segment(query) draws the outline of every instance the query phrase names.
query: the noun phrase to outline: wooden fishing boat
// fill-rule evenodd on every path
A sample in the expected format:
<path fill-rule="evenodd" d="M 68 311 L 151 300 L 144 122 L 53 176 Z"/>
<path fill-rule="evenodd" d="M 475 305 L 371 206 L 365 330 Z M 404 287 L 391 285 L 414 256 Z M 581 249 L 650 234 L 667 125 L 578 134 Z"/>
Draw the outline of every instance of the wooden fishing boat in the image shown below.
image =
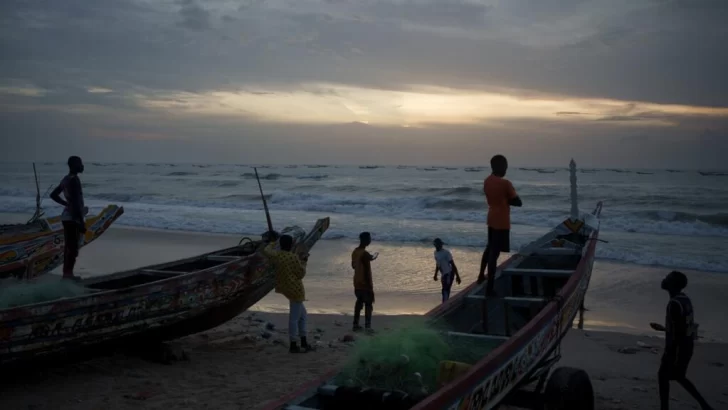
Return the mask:
<path fill-rule="evenodd" d="M 463 371 L 430 393 L 423 391 L 420 395 L 381 388 L 371 389 L 339 382 L 341 370 L 335 369 L 322 378 L 306 385 L 280 400 L 269 405 L 266 409 L 306 410 L 321 409 L 362 409 L 373 408 L 430 410 L 451 409 L 492 409 L 502 404 L 515 404 L 522 408 L 537 403 L 558 403 L 571 402 L 572 406 L 554 408 L 594 410 L 593 390 L 588 375 L 580 369 L 558 368 L 548 377 L 551 368 L 560 358 L 560 342 L 571 327 L 577 312 L 581 311 L 580 322 L 583 318 L 583 302 L 590 280 L 599 232 L 600 202 L 592 213 L 580 214 L 576 202 L 576 167 L 571 161 L 572 200 L 571 216 L 552 230 L 523 248 L 499 266 L 494 285 L 498 297 L 485 296 L 485 284 L 474 283 L 446 302 L 426 314 L 431 324 L 443 329 L 443 336 L 450 346 L 467 345 L 470 355 L 476 351 L 474 360 L 460 366 Z M 423 369 L 419 372 L 438 372 L 438 369 Z"/>
<path fill-rule="evenodd" d="M 182 260 L 84 280 L 77 283 L 89 292 L 85 295 L 0 310 L 0 366 L 14 365 L 70 354 L 137 344 L 150 344 L 166 341 L 211 329 L 233 318 L 257 302 L 274 288 L 275 271 L 260 251 L 267 243 L 245 239 L 237 246 Z M 329 218 L 319 219 L 309 234 L 297 227 L 288 228 L 280 232 L 294 237 L 294 252 L 307 253 L 329 227 Z"/>
<path fill-rule="evenodd" d="M 0 279 L 12 277 L 20 279 L 30 279 L 48 273 L 63 263 L 64 232 L 60 215 L 45 219 L 41 218 L 30 224 L 25 224 L 21 227 L 16 227 L 17 234 L 0 236 Z M 80 239 L 79 247 L 82 247 L 92 242 L 104 233 L 112 223 L 118 219 L 124 212 L 123 208 L 116 205 L 109 205 L 96 215 L 85 220 L 86 232 Z"/>

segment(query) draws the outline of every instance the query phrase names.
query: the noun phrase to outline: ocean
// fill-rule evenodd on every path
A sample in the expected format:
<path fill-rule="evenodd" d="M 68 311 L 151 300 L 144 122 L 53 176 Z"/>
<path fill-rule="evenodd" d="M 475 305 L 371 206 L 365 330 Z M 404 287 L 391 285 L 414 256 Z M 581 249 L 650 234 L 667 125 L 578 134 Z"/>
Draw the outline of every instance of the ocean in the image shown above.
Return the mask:
<path fill-rule="evenodd" d="M 484 248 L 486 240 L 486 207 L 482 191 L 482 183 L 490 168 L 390 166 L 378 167 L 307 165 L 271 165 L 258 167 L 274 226 L 278 230 L 291 224 L 309 228 L 318 217 L 331 216 L 331 226 L 324 238 L 347 238 L 355 241 L 361 231 L 371 231 L 374 241 L 428 243 L 436 236 L 453 246 Z M 597 257 L 601 259 L 648 265 L 726 273 L 728 265 L 728 178 L 725 174 L 703 175 L 695 171 L 606 169 L 580 168 L 577 174 L 580 210 L 591 211 L 599 200 L 603 202 L 601 238 L 609 242 L 599 244 Z M 251 165 L 86 163 L 85 173 L 81 176 L 86 201 L 92 214 L 111 202 L 123 206 L 126 212 L 115 224 L 137 227 L 217 233 L 259 234 L 266 230 L 265 216 Z M 512 209 L 512 248 L 516 250 L 564 219 L 569 213 L 569 171 L 565 168 L 510 168 L 507 175 L 523 200 L 524 207 Z M 33 214 L 35 205 L 35 189 L 32 166 L 27 163 L 0 163 L 0 212 Z M 47 189 L 61 180 L 67 169 L 65 163 L 36 163 L 47 216 L 62 210 L 47 197 Z"/>

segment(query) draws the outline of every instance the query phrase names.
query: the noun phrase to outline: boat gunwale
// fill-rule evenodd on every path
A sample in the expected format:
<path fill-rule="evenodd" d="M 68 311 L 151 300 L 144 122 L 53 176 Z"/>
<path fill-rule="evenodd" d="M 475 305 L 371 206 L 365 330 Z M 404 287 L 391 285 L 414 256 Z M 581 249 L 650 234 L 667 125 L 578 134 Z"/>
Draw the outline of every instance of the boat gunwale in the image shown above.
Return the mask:
<path fill-rule="evenodd" d="M 5 246 L 12 246 L 27 241 L 38 239 L 44 237 L 63 233 L 63 228 L 61 228 L 21 235 L 17 239 L 13 239 L 13 236 L 0 236 L 0 247 Z M 124 214 L 124 207 L 116 204 L 108 204 L 97 214 L 93 215 L 86 219 L 96 218 L 97 222 L 110 208 L 115 207 L 115 208 L 111 214 L 112 222 L 114 221 Z M 60 215 L 48 218 L 46 220 L 57 218 L 60 218 Z M 27 225 L 25 224 L 15 224 L 18 225 Z"/>

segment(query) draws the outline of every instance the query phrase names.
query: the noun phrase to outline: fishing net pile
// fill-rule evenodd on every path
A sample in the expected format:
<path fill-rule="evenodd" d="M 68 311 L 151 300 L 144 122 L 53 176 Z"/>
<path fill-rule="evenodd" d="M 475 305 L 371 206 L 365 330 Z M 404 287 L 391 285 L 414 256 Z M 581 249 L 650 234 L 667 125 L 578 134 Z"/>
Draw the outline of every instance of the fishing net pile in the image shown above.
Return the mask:
<path fill-rule="evenodd" d="M 376 336 L 363 338 L 357 342 L 342 371 L 337 377 L 336 384 L 344 386 L 371 388 L 402 392 L 412 396 L 427 395 L 437 390 L 440 386 L 438 375 L 441 364 L 445 361 L 452 361 L 472 365 L 486 355 L 495 346 L 479 341 L 469 339 L 448 337 L 445 328 L 418 320 L 398 329 Z"/>
<path fill-rule="evenodd" d="M 65 298 L 80 296 L 88 293 L 90 291 L 70 280 L 61 280 L 56 277 L 49 277 L 32 282 L 28 282 L 11 279 L 0 282 L 0 309 L 5 309 L 25 305 L 50 301 Z"/>

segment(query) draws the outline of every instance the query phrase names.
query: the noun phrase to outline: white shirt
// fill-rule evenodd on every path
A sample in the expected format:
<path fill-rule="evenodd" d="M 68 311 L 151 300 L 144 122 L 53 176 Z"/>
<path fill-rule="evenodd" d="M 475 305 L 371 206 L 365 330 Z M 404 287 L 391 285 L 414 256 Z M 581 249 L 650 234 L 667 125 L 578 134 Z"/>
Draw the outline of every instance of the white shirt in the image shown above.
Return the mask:
<path fill-rule="evenodd" d="M 442 248 L 441 250 L 434 252 L 434 257 L 442 275 L 448 275 L 452 273 L 452 267 L 450 263 L 453 259 L 451 253 L 446 249 Z"/>

